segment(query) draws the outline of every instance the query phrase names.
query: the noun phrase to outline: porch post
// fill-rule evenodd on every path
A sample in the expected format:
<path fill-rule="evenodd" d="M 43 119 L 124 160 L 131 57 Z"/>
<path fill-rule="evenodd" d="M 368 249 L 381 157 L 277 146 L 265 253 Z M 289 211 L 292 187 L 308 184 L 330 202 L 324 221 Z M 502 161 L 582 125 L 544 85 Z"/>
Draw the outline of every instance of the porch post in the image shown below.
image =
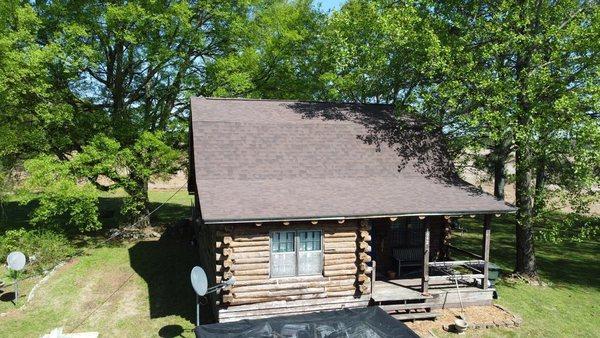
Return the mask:
<path fill-rule="evenodd" d="M 488 287 L 489 266 L 490 244 L 490 234 L 491 230 L 490 229 L 491 215 L 485 215 L 484 217 L 483 236 L 482 255 L 484 262 L 483 272 L 482 287 L 485 291 Z"/>
<path fill-rule="evenodd" d="M 429 219 L 427 218 L 423 220 L 425 224 L 424 240 L 423 261 L 422 287 L 422 293 L 427 293 L 429 284 L 429 263 L 430 241 L 430 228 Z"/>

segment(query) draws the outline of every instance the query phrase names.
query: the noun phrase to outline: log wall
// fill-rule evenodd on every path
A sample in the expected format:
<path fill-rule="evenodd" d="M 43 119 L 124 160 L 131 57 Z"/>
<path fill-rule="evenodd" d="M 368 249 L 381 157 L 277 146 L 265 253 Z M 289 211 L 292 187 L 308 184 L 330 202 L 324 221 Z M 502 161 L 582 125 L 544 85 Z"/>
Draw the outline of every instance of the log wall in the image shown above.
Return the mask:
<path fill-rule="evenodd" d="M 259 226 L 252 224 L 225 225 L 217 227 L 215 241 L 215 269 L 217 282 L 235 276 L 236 284 L 227 290 L 223 290 L 219 304 L 219 321 L 238 320 L 242 318 L 260 318 L 265 316 L 335 309 L 346 307 L 366 306 L 370 297 L 371 256 L 370 235 L 370 223 L 365 220 L 349 220 L 341 224 L 336 221 L 321 221 L 314 225 L 309 222 L 292 222 L 286 226 L 282 223 L 263 224 Z M 283 230 L 321 230 L 323 234 L 323 270 L 322 275 L 270 278 L 270 232 Z"/>

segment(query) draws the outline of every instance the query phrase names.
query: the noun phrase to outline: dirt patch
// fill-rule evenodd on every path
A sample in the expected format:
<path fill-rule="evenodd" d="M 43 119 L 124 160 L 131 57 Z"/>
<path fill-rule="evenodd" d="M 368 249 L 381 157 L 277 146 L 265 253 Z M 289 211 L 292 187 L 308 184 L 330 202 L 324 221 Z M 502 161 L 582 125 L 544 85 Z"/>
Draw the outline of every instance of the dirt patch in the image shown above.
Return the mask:
<path fill-rule="evenodd" d="M 426 320 L 404 323 L 422 337 L 426 337 L 431 336 L 434 330 L 442 330 L 446 331 L 451 330 L 455 320 L 461 315 L 465 316 L 471 330 L 479 330 L 487 328 L 502 327 L 514 327 L 520 325 L 521 321 L 520 317 L 516 316 L 501 306 L 494 305 L 490 306 L 478 306 L 466 307 L 462 313 L 460 309 L 446 309 L 440 310 L 440 315 L 434 320 Z"/>

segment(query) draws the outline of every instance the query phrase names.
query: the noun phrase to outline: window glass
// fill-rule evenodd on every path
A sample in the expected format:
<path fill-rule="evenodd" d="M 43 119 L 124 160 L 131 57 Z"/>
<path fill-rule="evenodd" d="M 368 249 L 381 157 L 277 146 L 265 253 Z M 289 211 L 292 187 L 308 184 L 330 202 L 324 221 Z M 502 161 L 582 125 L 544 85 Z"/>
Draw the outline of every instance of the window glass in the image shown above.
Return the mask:
<path fill-rule="evenodd" d="M 272 235 L 272 252 L 294 252 L 294 232 L 274 232 Z"/>
<path fill-rule="evenodd" d="M 298 231 L 299 239 L 299 251 L 321 251 L 321 231 Z"/>

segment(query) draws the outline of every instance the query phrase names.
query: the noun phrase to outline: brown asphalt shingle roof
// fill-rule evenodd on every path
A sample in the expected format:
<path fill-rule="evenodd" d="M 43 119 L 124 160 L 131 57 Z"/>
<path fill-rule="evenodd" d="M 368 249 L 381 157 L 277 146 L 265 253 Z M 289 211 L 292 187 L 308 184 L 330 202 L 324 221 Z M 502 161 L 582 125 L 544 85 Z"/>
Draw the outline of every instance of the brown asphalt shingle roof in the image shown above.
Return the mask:
<path fill-rule="evenodd" d="M 193 167 L 203 220 L 207 223 L 248 222 L 275 220 L 302 220 L 320 218 L 353 218 L 397 215 L 500 213 L 515 211 L 510 206 L 458 179 L 441 143 L 414 120 L 393 118 L 393 107 L 386 105 L 370 105 L 261 100 L 192 98 Z"/>

